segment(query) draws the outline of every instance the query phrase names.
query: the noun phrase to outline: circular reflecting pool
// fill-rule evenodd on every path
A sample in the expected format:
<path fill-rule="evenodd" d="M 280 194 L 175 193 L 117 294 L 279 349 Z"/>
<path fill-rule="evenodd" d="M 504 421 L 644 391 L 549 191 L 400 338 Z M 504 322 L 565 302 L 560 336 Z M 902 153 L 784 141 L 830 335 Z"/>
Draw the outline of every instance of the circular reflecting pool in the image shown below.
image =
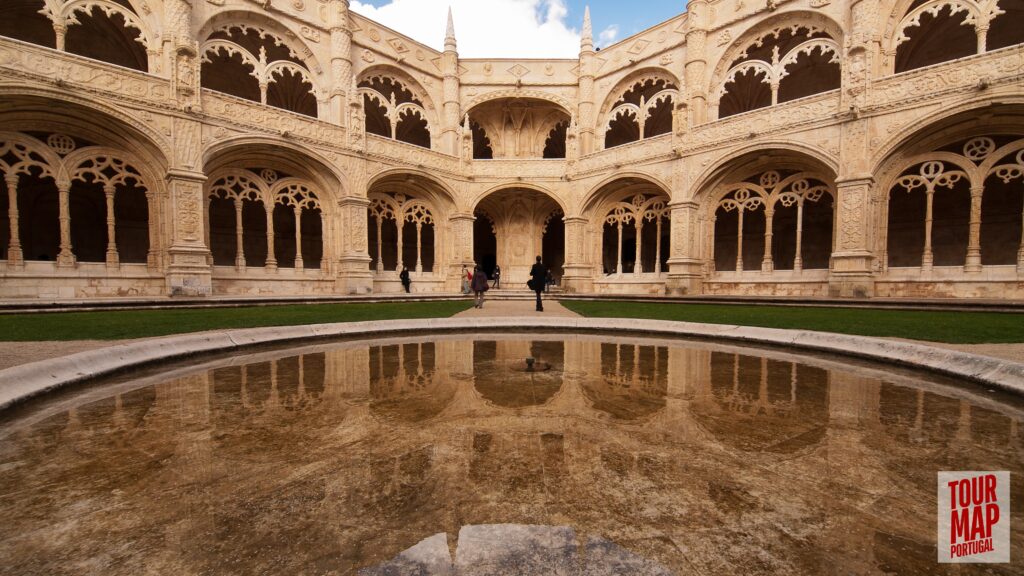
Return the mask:
<path fill-rule="evenodd" d="M 39 400 L 5 415 L 0 427 L 0 572 L 8 574 L 319 574 L 386 575 L 943 574 L 947 567 L 936 564 L 936 472 L 946 470 L 1008 470 L 1013 474 L 1012 558 L 1024 558 L 1024 507 L 1021 422 L 1024 403 L 971 385 L 825 357 L 687 341 L 587 336 L 484 335 L 333 343 L 204 360 L 117 378 Z M 960 565 L 954 574 L 1012 574 L 1020 565 Z"/>

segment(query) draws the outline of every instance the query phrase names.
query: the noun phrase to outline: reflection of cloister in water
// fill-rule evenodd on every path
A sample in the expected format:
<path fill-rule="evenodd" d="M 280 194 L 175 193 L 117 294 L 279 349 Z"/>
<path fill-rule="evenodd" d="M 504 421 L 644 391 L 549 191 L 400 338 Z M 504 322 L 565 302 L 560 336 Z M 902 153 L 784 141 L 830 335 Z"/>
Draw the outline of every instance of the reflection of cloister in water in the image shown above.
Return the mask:
<path fill-rule="evenodd" d="M 683 572 L 677 549 L 658 538 L 631 540 L 629 530 L 650 530 L 668 537 L 709 538 L 723 530 L 748 535 L 740 548 L 716 552 L 716 561 L 742 565 L 751 547 L 772 551 L 772 558 L 810 570 L 836 558 L 913 568 L 934 560 L 934 550 L 915 536 L 933 528 L 934 510 L 918 510 L 912 502 L 934 492 L 933 479 L 922 485 L 918 472 L 941 466 L 1021 466 L 1022 447 L 1018 418 L 994 402 L 953 397 L 927 384 L 885 382 L 822 362 L 763 356 L 755 350 L 676 345 L 665 341 L 624 342 L 611 337 L 458 340 L 443 336 L 432 342 L 395 341 L 316 346 L 284 358 L 270 351 L 230 361 L 236 363 L 119 394 L 55 414 L 0 443 L 0 459 L 24 463 L 0 478 L 0 507 L 36 506 L 45 512 L 68 496 L 51 475 L 111 474 L 109 478 L 75 484 L 73 498 L 94 497 L 98 507 L 125 509 L 113 534 L 140 550 L 168 545 L 154 525 L 176 526 L 175 552 L 212 571 L 224 558 L 254 568 L 267 542 L 306 542 L 292 562 L 308 562 L 311 556 L 349 566 L 376 566 L 435 534 L 490 522 L 572 525 L 580 534 L 605 536 L 631 552 Z M 881 524 L 854 511 L 876 506 L 876 495 L 896 485 L 908 487 L 898 523 Z M 523 388 L 524 374 L 508 368 L 528 354 L 550 363 L 558 382 Z M 779 526 L 799 526 L 796 536 L 814 544 L 812 558 L 785 546 Z M 0 534 L 39 533 L 38 515 L 18 514 Z M 233 551 L 211 548 L 205 535 L 218 526 L 232 530 Z M 111 494 L 114 478 L 137 478 L 136 489 Z M 84 550 L 104 546 L 73 529 Z M 83 458 L 110 463 L 100 471 L 83 468 Z M 44 545 L 29 563 L 57 557 Z M 357 526 L 333 526 L 338 517 L 361 518 Z M 859 544 L 855 552 L 843 547 L 853 537 Z M 11 483 L 25 484 L 20 492 L 3 489 Z M 556 520 L 549 515 L 553 505 L 564 515 Z M 690 561 L 711 562 L 698 551 Z M 839 491 L 842 503 L 824 497 Z M 770 492 L 773 506 L 759 504 Z M 173 505 L 160 504 L 173 492 Z"/>

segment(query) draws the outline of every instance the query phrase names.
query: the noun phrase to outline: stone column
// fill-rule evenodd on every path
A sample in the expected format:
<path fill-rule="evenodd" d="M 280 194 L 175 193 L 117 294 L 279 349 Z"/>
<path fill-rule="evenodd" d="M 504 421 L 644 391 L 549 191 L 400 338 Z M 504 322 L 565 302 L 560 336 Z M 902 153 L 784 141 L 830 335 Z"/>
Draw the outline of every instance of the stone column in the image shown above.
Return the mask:
<path fill-rule="evenodd" d="M 59 217 L 60 235 L 59 252 L 57 256 L 57 267 L 70 267 L 76 265 L 76 258 L 72 251 L 71 236 L 70 197 L 70 182 L 63 182 L 58 184 L 59 200 Z"/>
<path fill-rule="evenodd" d="M 304 269 L 304 265 L 301 245 L 302 235 L 301 216 L 302 210 L 300 206 L 295 206 L 294 210 L 295 222 L 295 230 L 296 252 L 294 268 L 300 270 Z"/>
<path fill-rule="evenodd" d="M 617 250 L 616 273 L 617 276 L 621 276 L 623 272 L 622 252 L 623 248 L 623 224 L 620 219 L 617 224 Z"/>
<path fill-rule="evenodd" d="M 450 259 L 448 265 L 448 273 L 446 277 L 445 289 L 449 291 L 457 291 L 461 289 L 462 266 L 466 266 L 471 270 L 474 264 L 474 223 L 476 219 L 472 214 L 467 212 L 463 213 L 459 212 L 450 216 L 448 221 L 450 230 L 449 243 L 451 247 Z M 437 224 L 435 224 L 435 242 L 438 235 Z M 435 273 L 439 270 L 437 262 L 435 264 Z"/>
<path fill-rule="evenodd" d="M 563 277 L 562 281 L 563 289 L 567 292 L 591 292 L 593 288 L 593 266 L 588 262 L 587 249 L 587 228 L 590 222 L 585 218 L 578 216 L 570 217 L 566 216 L 564 220 L 565 224 L 565 262 L 563 266 Z"/>
<path fill-rule="evenodd" d="M 671 217 L 670 256 L 667 289 L 667 293 L 676 295 L 700 294 L 704 275 L 702 269 L 703 265 L 699 252 L 699 246 L 696 238 L 700 232 L 698 228 L 699 203 L 691 201 L 670 203 Z"/>
<path fill-rule="evenodd" d="M 117 268 L 119 265 L 119 255 L 116 240 L 115 196 L 115 187 L 110 184 L 104 185 L 104 191 L 106 206 L 107 239 L 106 260 L 106 264 L 108 268 Z"/>
<path fill-rule="evenodd" d="M 737 218 L 738 222 L 737 231 L 737 255 L 735 267 L 738 274 L 744 271 L 743 255 L 743 244 L 744 210 L 743 205 L 737 207 Z"/>
<path fill-rule="evenodd" d="M 244 271 L 246 267 L 246 260 L 244 252 L 243 204 L 241 199 L 235 197 L 234 201 L 235 213 L 236 252 L 235 265 L 237 271 Z"/>
<path fill-rule="evenodd" d="M 803 262 L 802 253 L 803 225 L 804 201 L 803 199 L 799 200 L 797 205 L 798 213 L 797 218 L 796 243 L 794 261 L 794 271 L 798 273 L 802 271 Z"/>
<path fill-rule="evenodd" d="M 345 197 L 338 201 L 338 217 L 334 220 L 340 224 L 339 229 L 341 252 L 339 256 L 336 291 L 346 294 L 365 294 L 373 291 L 373 277 L 369 267 L 371 260 L 368 253 L 368 213 L 369 199 L 358 197 Z"/>
<path fill-rule="evenodd" d="M 643 226 L 642 219 L 638 218 L 635 222 L 636 235 L 635 256 L 633 273 L 636 277 L 642 273 L 642 236 Z"/>
<path fill-rule="evenodd" d="M 19 219 L 19 212 L 17 200 L 17 190 L 19 181 L 19 177 L 15 174 L 6 174 L 5 181 L 7 187 L 9 208 L 8 212 L 10 237 L 8 247 L 8 257 L 7 259 L 9 268 L 22 267 L 24 263 L 23 254 L 20 242 Z"/>
<path fill-rule="evenodd" d="M 180 169 L 171 169 L 167 175 L 169 198 L 170 245 L 168 249 L 167 284 L 170 295 L 204 296 L 212 292 L 212 270 L 208 260 L 210 253 L 205 237 L 204 223 L 207 216 L 203 212 L 204 200 L 202 187 L 207 177 L 200 172 Z"/>
<path fill-rule="evenodd" d="M 773 225 L 774 209 L 770 207 L 766 209 L 766 221 L 764 253 L 761 268 L 763 273 L 771 273 L 774 269 L 774 264 L 772 251 L 773 241 Z"/>
<path fill-rule="evenodd" d="M 706 0 L 691 0 L 687 6 L 687 11 L 689 18 L 689 27 L 686 33 L 686 58 L 684 67 L 685 77 L 684 88 L 690 114 L 690 126 L 700 125 L 707 121 L 707 94 L 705 89 L 706 79 L 706 45 L 708 25 L 710 20 L 710 8 Z"/>
<path fill-rule="evenodd" d="M 834 210 L 834 235 L 836 239 L 829 279 L 829 295 L 836 297 L 868 297 L 874 293 L 873 261 L 875 257 L 870 239 L 874 237 L 873 224 L 873 197 L 875 185 L 868 160 L 871 156 L 869 141 L 869 121 L 859 117 L 859 110 L 865 106 L 871 89 L 872 58 L 879 48 L 874 29 L 878 3 L 867 0 L 852 0 L 850 10 L 850 32 L 844 60 L 840 113 L 845 121 L 841 126 L 840 166 L 836 180 L 837 192 Z"/>
<path fill-rule="evenodd" d="M 272 203 L 265 206 L 266 217 L 267 243 L 267 256 L 265 266 L 266 270 L 275 271 L 278 269 L 278 265 L 275 252 L 275 241 L 274 220 L 273 216 L 275 205 Z"/>
<path fill-rule="evenodd" d="M 346 123 L 347 98 L 355 98 L 357 94 L 347 93 L 353 86 L 351 53 L 352 33 L 349 15 L 349 0 L 331 0 L 328 8 L 329 29 L 330 33 L 331 89 L 329 95 L 329 113 L 327 118 L 331 123 L 342 124 Z"/>
<path fill-rule="evenodd" d="M 981 242 L 980 238 L 982 219 L 982 205 L 983 199 L 984 185 L 972 187 L 971 192 L 970 225 L 969 223 L 969 240 L 965 266 L 965 272 L 972 273 L 980 273 L 982 270 L 981 251 Z"/>
<path fill-rule="evenodd" d="M 930 185 L 926 193 L 925 235 L 925 242 L 922 255 L 921 268 L 921 272 L 930 272 L 933 266 L 934 258 L 932 247 L 933 228 L 934 218 L 934 190 Z"/>
<path fill-rule="evenodd" d="M 872 267 L 874 256 L 868 243 L 871 218 L 871 198 L 874 182 L 870 175 L 864 174 L 837 180 L 837 199 L 835 206 L 837 228 L 834 232 L 837 239 L 835 251 L 832 255 L 832 265 L 829 280 L 829 295 L 835 297 L 870 297 L 873 292 L 873 276 Z"/>

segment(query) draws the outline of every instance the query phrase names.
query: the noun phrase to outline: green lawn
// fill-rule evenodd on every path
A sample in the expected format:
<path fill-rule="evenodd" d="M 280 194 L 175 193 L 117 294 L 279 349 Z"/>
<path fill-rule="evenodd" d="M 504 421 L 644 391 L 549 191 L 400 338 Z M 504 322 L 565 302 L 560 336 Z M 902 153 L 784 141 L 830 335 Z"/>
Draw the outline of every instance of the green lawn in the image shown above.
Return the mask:
<path fill-rule="evenodd" d="M 865 336 L 896 337 L 939 342 L 967 344 L 982 343 L 1024 343 L 1024 314 L 985 312 L 906 311 L 839 308 L 784 307 L 780 306 L 612 302 L 600 302 L 561 300 L 564 306 L 586 317 L 638 318 L 823 331 Z"/>
<path fill-rule="evenodd" d="M 91 339 L 96 340 L 108 340 L 150 337 L 217 329 L 224 329 L 414 318 L 430 318 L 447 317 L 471 307 L 470 301 L 440 301 L 434 302 L 291 305 L 226 308 L 78 312 L 0 315 L 0 341 L 47 341 Z"/>

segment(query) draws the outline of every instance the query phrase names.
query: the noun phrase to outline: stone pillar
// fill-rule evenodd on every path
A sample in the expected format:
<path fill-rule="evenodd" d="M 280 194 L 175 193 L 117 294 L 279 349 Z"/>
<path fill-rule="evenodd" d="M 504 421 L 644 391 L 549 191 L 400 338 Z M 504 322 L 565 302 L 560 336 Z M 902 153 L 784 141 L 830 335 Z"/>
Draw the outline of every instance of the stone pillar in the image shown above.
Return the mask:
<path fill-rule="evenodd" d="M 340 223 L 341 251 L 338 261 L 338 269 L 336 291 L 345 294 L 366 294 L 373 291 L 372 273 L 369 267 L 371 260 L 368 253 L 368 213 L 369 199 L 357 197 L 344 197 L 338 203 L 338 217 L 336 221 Z"/>
<path fill-rule="evenodd" d="M 702 290 L 703 275 L 703 266 L 699 251 L 699 245 L 696 239 L 699 234 L 698 224 L 699 204 L 693 201 L 674 202 L 670 205 L 671 219 L 670 253 L 668 279 L 666 290 L 667 294 L 683 295 L 700 294 Z"/>
<path fill-rule="evenodd" d="M 441 145 L 443 152 L 454 155 L 459 155 L 459 123 L 462 117 L 460 102 L 459 60 L 456 48 L 456 41 L 451 9 L 449 8 L 447 29 L 444 48 L 441 59 L 441 67 L 443 75 L 443 108 Z"/>
<path fill-rule="evenodd" d="M 474 265 L 474 223 L 476 219 L 470 212 L 452 214 L 449 219 L 450 240 L 451 250 L 445 289 L 458 292 L 461 288 L 462 266 L 466 266 L 471 270 Z M 436 263 L 434 269 L 438 269 Z"/>
<path fill-rule="evenodd" d="M 690 126 L 700 125 L 708 121 L 707 114 L 707 94 L 705 89 L 706 79 L 706 43 L 710 9 L 706 0 L 691 0 L 687 6 L 687 13 L 689 17 L 689 27 L 686 33 L 686 58 L 684 67 L 685 77 L 684 85 L 685 95 L 690 113 Z"/>
<path fill-rule="evenodd" d="M 295 270 L 300 270 L 304 269 L 304 264 L 301 244 L 302 238 L 302 226 L 301 221 L 302 209 L 298 206 L 294 206 L 295 230 L 296 253 L 294 266 Z"/>
<path fill-rule="evenodd" d="M 587 247 L 587 230 L 590 222 L 585 218 L 577 216 L 573 217 L 564 218 L 565 226 L 565 261 L 563 265 L 563 289 L 570 293 L 576 292 L 585 293 L 593 291 L 593 266 L 588 262 Z"/>
<path fill-rule="evenodd" d="M 266 223 L 267 255 L 265 264 L 265 268 L 270 271 L 276 271 L 278 267 L 275 250 L 275 241 L 274 220 L 273 216 L 275 204 L 272 203 L 268 206 L 264 206 L 266 214 Z"/>
<path fill-rule="evenodd" d="M 331 87 L 329 95 L 329 112 L 326 120 L 340 125 L 346 123 L 347 113 L 347 98 L 356 98 L 356 94 L 350 90 L 353 86 L 351 53 L 352 33 L 349 15 L 349 0 L 332 0 L 328 7 L 329 17 L 331 72 Z"/>
<path fill-rule="evenodd" d="M 841 127 L 841 146 L 839 175 L 836 182 L 837 196 L 834 208 L 835 242 L 829 284 L 829 295 L 836 297 L 870 297 L 873 293 L 873 266 L 874 256 L 870 242 L 872 229 L 874 181 L 867 163 L 870 156 L 868 132 L 868 120 L 859 118 L 859 110 L 864 107 L 871 87 L 870 58 L 873 50 L 877 48 L 873 30 L 877 2 L 853 0 L 851 4 L 851 28 L 843 72 L 843 87 L 840 112 L 846 120 Z"/>
<path fill-rule="evenodd" d="M 838 179 L 836 183 L 838 197 L 835 207 L 837 228 L 834 232 L 836 240 L 829 280 L 829 295 L 835 297 L 870 297 L 873 293 L 873 275 L 872 268 L 874 256 L 868 244 L 871 215 L 871 198 L 874 182 L 870 174 Z"/>
<path fill-rule="evenodd" d="M 164 17 L 165 27 L 163 43 L 170 69 L 169 73 L 173 86 L 174 93 L 180 105 L 196 110 L 201 106 L 199 73 L 200 68 L 197 56 L 199 47 L 192 31 L 192 2 L 188 0 L 168 0 L 164 2 L 165 13 Z"/>
<path fill-rule="evenodd" d="M 18 174 L 5 174 L 5 181 L 7 188 L 9 208 L 8 212 L 9 224 L 9 232 L 8 255 L 7 262 L 9 268 L 21 268 L 24 264 L 23 253 L 20 242 L 19 219 L 19 214 L 17 190 L 19 179 Z"/>
<path fill-rule="evenodd" d="M 119 255 L 116 240 L 115 196 L 115 187 L 111 184 L 105 184 L 104 189 L 106 208 L 107 239 L 106 260 L 106 264 L 108 268 L 117 268 L 119 265 Z"/>
<path fill-rule="evenodd" d="M 167 175 L 169 206 L 170 243 L 168 250 L 167 285 L 169 295 L 197 296 L 209 295 L 212 291 L 211 268 L 209 261 L 209 248 L 206 243 L 204 223 L 207 217 L 203 212 L 204 201 L 203 184 L 207 177 L 200 172 L 176 169 L 171 169 Z"/>
<path fill-rule="evenodd" d="M 58 267 L 72 267 L 76 264 L 76 260 L 73 250 L 71 240 L 70 192 L 70 182 L 63 182 L 58 184 L 59 200 L 59 224 L 60 234 L 59 251 L 56 261 Z"/>
<path fill-rule="evenodd" d="M 580 156 L 586 155 L 595 151 L 595 120 L 594 115 L 595 53 L 592 36 L 592 27 L 590 17 L 589 6 L 585 11 L 579 58 L 579 79 L 578 92 L 579 106 L 578 113 L 579 119 L 578 123 L 580 140 L 579 145 Z"/>
<path fill-rule="evenodd" d="M 965 272 L 972 273 L 978 273 L 982 272 L 981 245 L 982 205 L 984 189 L 984 185 L 971 187 L 971 204 L 969 230 L 969 241 L 965 267 Z"/>

